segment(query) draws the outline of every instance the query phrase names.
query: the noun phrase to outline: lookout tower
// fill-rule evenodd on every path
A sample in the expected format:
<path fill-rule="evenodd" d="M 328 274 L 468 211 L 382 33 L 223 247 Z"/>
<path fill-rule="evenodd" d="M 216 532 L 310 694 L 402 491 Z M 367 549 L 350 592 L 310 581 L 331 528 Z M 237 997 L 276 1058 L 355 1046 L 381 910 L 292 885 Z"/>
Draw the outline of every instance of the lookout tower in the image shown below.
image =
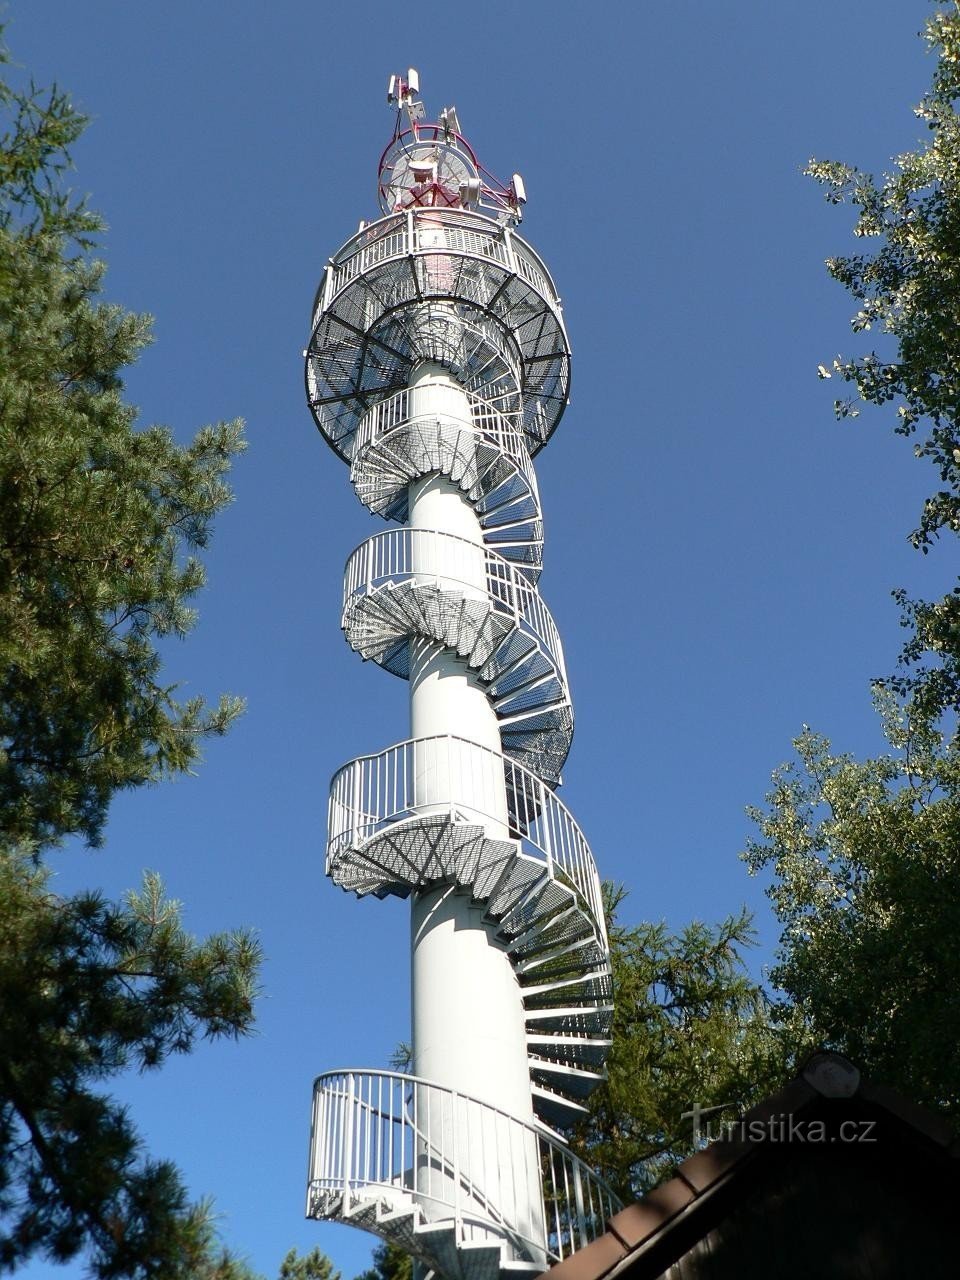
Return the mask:
<path fill-rule="evenodd" d="M 616 1203 L 607 1188 L 569 1149 L 560 1131 L 584 1113 L 584 1100 L 602 1076 L 612 1011 L 609 960 L 598 875 L 589 845 L 556 791 L 572 739 L 573 717 L 560 637 L 539 589 L 544 526 L 532 459 L 553 433 L 568 401 L 570 353 L 559 300 L 547 267 L 516 231 L 526 197 L 520 175 L 503 184 L 486 171 L 462 135 L 454 107 L 428 124 L 413 70 L 388 83 L 397 125 L 378 167 L 380 218 L 361 227 L 330 260 L 316 297 L 306 364 L 307 397 L 320 433 L 346 464 L 359 501 L 392 526 L 364 542 L 346 561 L 341 626 L 353 650 L 410 684 L 410 732 L 405 741 L 343 765 L 331 783 L 325 869 L 336 884 L 358 895 L 411 901 L 412 1074 L 362 1069 L 325 1072 L 315 1083 L 307 1213 L 353 1224 L 398 1244 L 438 1276 L 452 1280 L 491 1280 L 539 1272 L 600 1234 Z"/>

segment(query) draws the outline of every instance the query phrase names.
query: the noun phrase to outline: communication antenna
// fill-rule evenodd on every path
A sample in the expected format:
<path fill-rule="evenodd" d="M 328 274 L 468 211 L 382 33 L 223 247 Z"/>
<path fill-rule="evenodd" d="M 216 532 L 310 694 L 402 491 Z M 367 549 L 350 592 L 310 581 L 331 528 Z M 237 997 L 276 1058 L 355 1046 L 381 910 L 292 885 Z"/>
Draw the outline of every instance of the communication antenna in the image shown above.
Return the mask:
<path fill-rule="evenodd" d="M 380 159 L 378 182 L 379 203 L 384 214 L 416 207 L 440 207 L 490 210 L 505 225 L 517 225 L 522 219 L 522 207 L 526 200 L 525 188 L 520 174 L 514 174 L 510 184 L 505 184 L 484 168 L 463 135 L 456 107 L 451 105 L 442 109 L 435 123 L 426 122 L 426 107 L 419 97 L 419 75 L 415 68 L 409 68 L 405 75 L 396 74 L 389 77 L 387 102 L 397 110 L 394 135 Z"/>

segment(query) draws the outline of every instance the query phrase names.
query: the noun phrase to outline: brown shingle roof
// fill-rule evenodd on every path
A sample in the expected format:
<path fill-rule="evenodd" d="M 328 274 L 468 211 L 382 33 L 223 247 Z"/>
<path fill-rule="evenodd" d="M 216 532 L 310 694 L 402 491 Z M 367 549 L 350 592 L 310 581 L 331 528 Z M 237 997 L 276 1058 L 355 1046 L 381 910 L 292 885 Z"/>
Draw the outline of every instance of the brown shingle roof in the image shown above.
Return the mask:
<path fill-rule="evenodd" d="M 810 1123 L 809 1116 L 827 1116 L 835 1132 L 824 1141 L 837 1142 L 836 1131 L 846 1117 L 859 1116 L 862 1124 L 872 1123 L 865 1116 L 882 1115 L 896 1131 L 900 1141 L 920 1148 L 920 1164 L 924 1152 L 950 1160 L 952 1175 L 960 1171 L 960 1142 L 948 1123 L 885 1086 L 862 1080 L 857 1067 L 836 1053 L 816 1053 L 789 1085 L 748 1112 L 730 1134 L 691 1156 L 680 1165 L 675 1176 L 608 1220 L 606 1233 L 544 1273 L 548 1280 L 599 1280 L 628 1271 L 653 1276 L 662 1274 L 662 1266 L 711 1228 L 698 1229 L 694 1219 L 720 1195 L 733 1204 L 740 1190 L 745 1197 L 758 1183 L 748 1174 L 766 1159 L 789 1161 L 791 1148 L 783 1139 L 793 1122 Z M 671 1254 L 669 1236 L 677 1232 L 678 1246 Z M 637 1265 L 650 1254 L 650 1269 Z"/>

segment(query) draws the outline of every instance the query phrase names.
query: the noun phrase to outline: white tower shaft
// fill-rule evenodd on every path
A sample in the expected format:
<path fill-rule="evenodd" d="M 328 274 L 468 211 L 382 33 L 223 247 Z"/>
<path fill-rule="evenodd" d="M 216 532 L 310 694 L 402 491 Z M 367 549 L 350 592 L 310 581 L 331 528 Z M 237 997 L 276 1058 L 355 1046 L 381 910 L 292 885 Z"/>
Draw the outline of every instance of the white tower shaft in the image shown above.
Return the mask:
<path fill-rule="evenodd" d="M 534 1123 L 526 1045 L 523 997 L 506 948 L 467 891 L 450 884 L 413 894 L 411 916 L 412 1049 L 414 1074 L 489 1104 L 525 1123 Z M 501 744 L 496 715 L 485 690 L 464 660 L 431 640 L 410 641 L 411 738 L 418 740 L 454 736 L 500 754 Z M 480 520 L 460 489 L 444 476 L 431 474 L 409 485 L 409 528 L 425 532 L 415 553 L 415 567 L 427 576 L 449 574 L 480 602 L 487 601 L 486 558 Z M 511 1209 L 532 1241 L 542 1237 L 539 1181 L 530 1158 L 524 1186 L 516 1186 L 516 1171 L 500 1167 L 495 1140 L 483 1141 L 490 1122 L 484 1110 L 464 1101 L 454 1113 L 432 1115 L 427 1121 L 430 1146 L 438 1151 L 451 1147 L 454 1127 L 473 1131 L 465 1176 L 491 1203 L 503 1203 L 508 1187 Z M 490 837 L 509 839 L 504 778 L 485 770 L 447 772 L 426 754 L 431 777 L 418 777 L 418 799 L 427 813 L 440 799 L 453 808 L 480 818 Z M 442 367 L 424 362 L 411 377 L 411 409 L 416 416 L 454 424 L 470 420 L 470 403 L 462 386 Z M 435 1214 L 437 1171 L 427 1159 L 422 1201 L 428 1218 Z M 447 545 L 429 534 L 447 534 L 458 540 Z M 474 1240 L 490 1234 L 474 1226 Z"/>
<path fill-rule="evenodd" d="M 553 1130 L 585 1115 L 584 1098 L 601 1077 L 611 1018 L 609 959 L 597 869 L 584 835 L 554 790 L 571 744 L 573 717 L 559 632 L 538 590 L 544 530 L 532 457 L 549 437 L 567 402 L 569 350 L 557 292 L 544 263 L 513 231 L 524 196 L 519 178 L 504 187 L 482 170 L 449 109 L 437 125 L 425 125 L 413 73 L 391 84 L 400 122 L 379 168 L 382 219 L 362 227 L 331 259 L 316 301 L 307 364 L 308 397 L 320 431 L 349 468 L 357 495 L 370 511 L 400 525 L 368 539 L 349 556 L 344 577 L 342 628 L 352 649 L 410 683 L 410 738 L 342 766 L 331 783 L 326 868 L 336 884 L 362 895 L 411 899 L 412 1074 L 356 1069 L 326 1072 L 315 1083 L 308 1214 L 353 1223 L 397 1243 L 440 1280 L 528 1280 L 596 1235 L 616 1201 Z"/>

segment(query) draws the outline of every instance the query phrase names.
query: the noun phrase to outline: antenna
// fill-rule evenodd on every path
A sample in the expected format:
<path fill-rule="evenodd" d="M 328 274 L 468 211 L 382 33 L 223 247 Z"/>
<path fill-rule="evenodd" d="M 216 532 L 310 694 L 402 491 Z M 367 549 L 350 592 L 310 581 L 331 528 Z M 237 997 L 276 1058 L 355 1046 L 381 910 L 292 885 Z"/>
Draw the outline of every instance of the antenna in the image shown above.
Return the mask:
<path fill-rule="evenodd" d="M 461 128 L 455 106 L 451 106 L 440 111 L 439 122 L 444 132 L 444 137 L 446 141 L 450 141 L 451 137 L 460 134 Z"/>
<path fill-rule="evenodd" d="M 409 68 L 405 76 L 399 73 L 389 76 L 387 102 L 398 111 L 393 138 L 381 157 L 379 169 L 379 203 L 384 214 L 415 207 L 447 207 L 491 211 L 502 225 L 515 225 L 521 221 L 526 194 L 522 179 L 515 173 L 509 186 L 502 182 L 483 167 L 462 133 L 456 106 L 451 105 L 441 110 L 436 123 L 426 123 L 426 107 L 419 97 L 419 74 L 415 68 Z M 409 126 L 403 127 L 405 115 Z"/>

